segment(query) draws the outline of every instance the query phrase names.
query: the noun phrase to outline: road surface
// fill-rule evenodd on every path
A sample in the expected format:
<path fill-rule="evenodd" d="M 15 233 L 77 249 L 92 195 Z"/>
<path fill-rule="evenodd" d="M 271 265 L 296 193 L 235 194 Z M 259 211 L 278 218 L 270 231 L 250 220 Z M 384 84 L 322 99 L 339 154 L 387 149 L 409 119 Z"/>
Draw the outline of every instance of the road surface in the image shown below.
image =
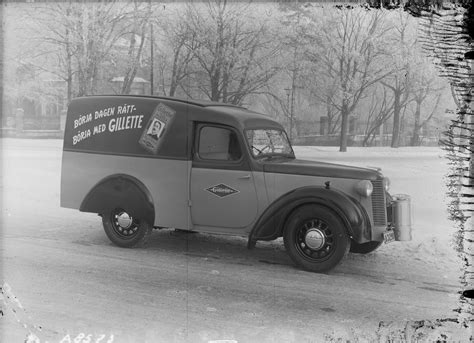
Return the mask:
<path fill-rule="evenodd" d="M 282 242 L 258 243 L 256 249 L 248 251 L 245 238 L 190 234 L 169 230 L 154 231 L 145 248 L 125 249 L 113 246 L 105 236 L 98 216 L 59 207 L 61 151 L 61 142 L 57 140 L 26 140 L 2 139 L 2 239 L 1 246 L 2 266 L 1 281 L 4 291 L 3 315 L 0 320 L 0 342 L 23 342 L 30 331 L 44 342 L 74 341 L 107 342 L 202 342 L 225 340 L 239 342 L 316 342 L 333 337 L 373 337 L 381 321 L 403 324 L 408 320 L 416 320 L 455 317 L 452 310 L 457 307 L 460 274 L 456 259 L 447 249 L 436 250 L 436 246 L 448 244 L 446 239 L 429 236 L 431 221 L 445 216 L 442 202 L 420 206 L 417 212 L 425 218 L 417 223 L 423 227 L 417 241 L 409 243 L 396 242 L 382 247 L 375 253 L 367 255 L 350 254 L 342 264 L 328 274 L 315 274 L 296 269 L 284 250 Z M 440 189 L 442 171 L 423 176 L 425 170 L 431 171 L 442 163 L 436 153 L 419 151 L 418 157 L 399 155 L 400 182 L 410 182 L 409 188 L 415 193 L 412 184 L 432 182 Z M 317 156 L 310 147 L 300 150 L 305 158 Z M 419 191 L 428 195 L 442 190 Z M 449 225 L 448 221 L 438 221 L 436 225 Z M 356 161 L 365 165 L 371 161 L 369 156 L 366 161 Z"/>

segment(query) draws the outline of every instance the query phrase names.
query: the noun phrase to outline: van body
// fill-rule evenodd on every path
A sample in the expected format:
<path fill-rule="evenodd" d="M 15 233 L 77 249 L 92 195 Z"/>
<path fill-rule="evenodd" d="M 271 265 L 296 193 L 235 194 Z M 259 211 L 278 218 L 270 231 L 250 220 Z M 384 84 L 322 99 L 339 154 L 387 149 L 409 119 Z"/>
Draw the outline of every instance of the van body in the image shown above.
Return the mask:
<path fill-rule="evenodd" d="M 72 100 L 68 109 L 63 148 L 61 183 L 61 206 L 100 214 L 107 236 L 118 246 L 131 247 L 144 240 L 153 228 L 171 228 L 216 234 L 247 236 L 250 249 L 259 240 L 270 240 L 283 237 L 287 251 L 298 266 L 316 272 L 329 270 L 338 264 L 349 250 L 356 253 L 367 253 L 376 249 L 384 242 L 388 243 L 411 232 L 410 206 L 403 206 L 387 192 L 388 181 L 378 170 L 296 159 L 285 131 L 280 124 L 266 116 L 237 106 L 213 102 L 149 96 L 91 96 Z M 397 224 L 392 213 L 395 207 L 402 226 Z M 407 201 L 408 196 L 403 196 L 400 201 Z M 403 229 L 405 234 L 396 234 Z"/>

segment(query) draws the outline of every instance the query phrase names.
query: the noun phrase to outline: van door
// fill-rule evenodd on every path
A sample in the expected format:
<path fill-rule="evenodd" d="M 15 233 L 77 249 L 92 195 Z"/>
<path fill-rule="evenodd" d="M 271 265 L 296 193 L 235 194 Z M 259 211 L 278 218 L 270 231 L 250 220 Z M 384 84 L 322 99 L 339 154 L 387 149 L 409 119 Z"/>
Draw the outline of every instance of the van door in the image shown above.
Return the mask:
<path fill-rule="evenodd" d="M 209 124 L 199 124 L 196 129 L 190 185 L 191 209 L 191 218 L 194 225 L 198 226 L 235 229 L 248 227 L 256 218 L 258 209 L 256 191 L 253 175 L 248 162 L 248 157 L 238 133 L 231 127 Z"/>

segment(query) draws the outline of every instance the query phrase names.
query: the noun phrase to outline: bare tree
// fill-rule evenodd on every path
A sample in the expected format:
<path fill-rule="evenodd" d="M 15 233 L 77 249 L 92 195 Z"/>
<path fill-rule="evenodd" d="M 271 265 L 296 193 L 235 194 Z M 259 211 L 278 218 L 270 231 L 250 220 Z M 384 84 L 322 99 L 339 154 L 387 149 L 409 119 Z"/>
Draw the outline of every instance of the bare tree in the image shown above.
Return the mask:
<path fill-rule="evenodd" d="M 265 113 L 269 113 L 273 117 L 280 122 L 289 123 L 290 119 L 290 114 L 289 95 L 287 98 L 283 91 L 283 87 L 272 87 L 269 84 L 267 87 L 267 91 L 264 92 L 266 100 L 263 104 L 265 109 Z M 277 86 L 282 86 L 282 83 L 277 83 Z M 279 91 L 276 90 L 280 88 Z"/>
<path fill-rule="evenodd" d="M 204 7 L 193 4 L 189 5 L 187 11 L 188 24 L 192 32 L 196 33 L 195 38 L 198 43 L 193 45 L 193 57 L 195 61 L 195 68 L 192 82 L 209 100 L 240 104 L 247 95 L 253 94 L 261 90 L 276 73 L 279 69 L 271 64 L 271 60 L 278 50 L 264 22 L 260 20 L 249 20 L 249 15 L 248 7 L 240 4 L 228 4 L 226 0 L 216 0 L 207 2 Z"/>
<path fill-rule="evenodd" d="M 264 89 L 259 92 L 265 95 L 265 99 L 263 102 L 264 107 L 268 108 L 271 113 L 276 113 L 279 120 L 285 123 L 291 139 L 295 130 L 298 136 L 301 127 L 297 124 L 302 115 L 302 106 L 307 100 L 304 77 L 306 68 L 304 58 L 304 39 L 301 31 L 305 29 L 304 22 L 305 17 L 304 8 L 297 4 L 287 3 L 278 4 L 280 9 L 279 16 L 275 17 L 273 22 L 268 25 L 276 32 L 271 35 L 275 37 L 276 42 L 274 49 L 279 48 L 278 54 L 272 58 L 271 63 L 277 72 L 271 83 L 267 83 Z"/>
<path fill-rule="evenodd" d="M 40 73 L 34 65 L 27 63 L 21 63 L 14 72 L 14 75 L 7 75 L 9 82 L 4 82 L 4 91 L 3 89 L 4 100 L 9 102 L 15 106 L 15 108 L 22 107 L 25 101 L 31 103 L 34 101 L 41 103 L 56 102 L 57 98 L 61 95 L 58 91 L 58 87 L 52 87 L 50 83 L 46 82 L 43 82 L 39 79 Z"/>
<path fill-rule="evenodd" d="M 444 87 L 439 85 L 439 81 L 435 72 L 426 62 L 424 63 L 419 63 L 416 73 L 414 73 L 414 85 L 412 93 L 415 109 L 413 113 L 414 117 L 413 132 L 410 142 L 410 145 L 415 146 L 421 144 L 420 135 L 421 129 L 433 118 L 437 111 L 441 96 Z M 422 110 L 431 107 L 427 115 L 423 117 Z M 430 106 L 428 102 L 435 104 Z"/>
<path fill-rule="evenodd" d="M 331 95 L 327 91 L 320 98 L 327 101 L 339 111 L 341 118 L 340 141 L 340 151 L 346 151 L 348 139 L 348 119 L 371 86 L 387 77 L 391 72 L 382 61 L 385 53 L 382 42 L 386 37 L 389 27 L 385 25 L 383 13 L 373 11 L 367 12 L 360 9 L 341 9 L 338 13 L 327 18 L 312 18 L 312 23 L 317 23 L 319 19 L 319 25 L 314 24 L 314 29 L 308 31 L 308 42 L 315 48 L 307 50 L 307 58 L 316 66 L 314 76 L 319 79 L 321 74 L 327 79 L 334 80 L 336 90 Z"/>
<path fill-rule="evenodd" d="M 116 41 L 123 33 L 123 28 L 119 25 L 128 13 L 124 5 L 118 5 L 114 1 L 107 3 L 71 4 L 70 15 L 62 18 L 68 29 L 69 37 L 68 43 L 71 48 L 72 58 L 76 68 L 75 73 L 78 87 L 77 92 L 78 97 L 79 96 L 97 93 L 97 86 L 100 68 L 102 64 L 109 55 L 111 49 Z"/>
<path fill-rule="evenodd" d="M 410 145 L 417 146 L 421 144 L 421 138 L 420 134 L 421 130 L 433 117 L 436 113 L 439 103 L 442 94 L 438 94 L 434 103 L 433 109 L 432 109 L 430 114 L 427 115 L 425 119 L 422 119 L 421 109 L 421 105 L 425 99 L 417 98 L 415 100 L 416 105 L 416 109 L 414 115 L 415 119 L 413 131 L 413 135 L 410 141 Z"/>
<path fill-rule="evenodd" d="M 380 89 L 376 89 L 372 94 L 371 98 L 371 102 L 367 117 L 365 131 L 365 135 L 362 144 L 364 146 L 368 146 L 372 145 L 374 139 L 384 123 L 388 121 L 393 113 L 394 101 L 390 101 L 388 94 L 387 89 L 383 87 Z"/>
<path fill-rule="evenodd" d="M 149 28 L 149 20 L 152 13 L 151 2 L 146 6 L 136 0 L 133 1 L 133 9 L 130 14 L 128 22 L 131 27 L 131 32 L 124 32 L 123 35 L 129 35 L 130 37 L 125 72 L 121 92 L 122 94 L 126 94 L 130 93 L 130 90 L 137 72 L 143 49 L 146 38 L 147 29 Z"/>
<path fill-rule="evenodd" d="M 287 132 L 296 131 L 298 137 L 300 133 L 300 128 L 297 124 L 297 120 L 301 117 L 301 106 L 305 99 L 301 91 L 296 95 L 295 89 L 287 88 L 286 75 L 284 74 L 279 76 L 285 80 L 285 81 L 278 80 L 270 85 L 267 85 L 266 90 L 257 93 L 265 95 L 265 99 L 262 103 L 266 113 L 268 113 L 277 120 L 284 123 L 287 123 Z M 294 109 L 296 108 L 300 109 L 297 111 Z"/>
<path fill-rule="evenodd" d="M 194 31 L 191 26 L 187 24 L 187 13 L 182 14 L 178 11 L 174 12 L 167 9 L 167 17 L 162 19 L 155 25 L 160 28 L 157 37 L 157 42 L 159 47 L 158 54 L 158 62 L 160 81 L 160 87 L 163 94 L 169 96 L 175 96 L 180 89 L 186 93 L 188 92 L 187 86 L 193 71 L 192 63 L 194 59 L 194 52 L 198 47 L 199 43 L 197 39 L 198 32 Z"/>
<path fill-rule="evenodd" d="M 123 3 L 114 0 L 109 2 L 87 3 L 78 3 L 74 2 L 41 4 L 34 7 L 29 15 L 28 25 L 37 31 L 38 35 L 32 38 L 31 49 L 22 57 L 29 61 L 38 69 L 55 75 L 67 83 L 67 96 L 69 101 L 73 95 L 79 96 L 96 93 L 102 68 L 105 62 L 110 59 L 111 50 L 118 39 L 126 30 L 123 24 L 125 19 L 130 15 L 129 4 Z"/>
<path fill-rule="evenodd" d="M 398 11 L 397 16 L 397 21 L 398 25 L 394 25 L 393 34 L 388 44 L 392 49 L 390 56 L 390 68 L 394 71 L 384 80 L 380 82 L 391 91 L 393 102 L 392 106 L 393 112 L 393 121 L 391 147 L 398 148 L 400 144 L 400 140 L 402 119 L 402 114 L 411 100 L 410 96 L 412 88 L 412 69 L 413 51 L 415 48 L 415 42 L 409 34 L 409 16 L 402 11 Z"/>

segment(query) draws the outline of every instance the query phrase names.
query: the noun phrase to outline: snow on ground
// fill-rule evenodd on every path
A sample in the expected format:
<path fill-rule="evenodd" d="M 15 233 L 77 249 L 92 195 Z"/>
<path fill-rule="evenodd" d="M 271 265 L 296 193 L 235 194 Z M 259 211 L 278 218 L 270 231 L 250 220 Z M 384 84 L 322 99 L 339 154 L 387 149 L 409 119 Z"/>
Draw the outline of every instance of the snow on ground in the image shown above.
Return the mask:
<path fill-rule="evenodd" d="M 457 258 L 452 246 L 453 236 L 455 229 L 453 223 L 448 219 L 446 189 L 444 179 L 448 172 L 448 166 L 444 151 L 437 147 L 406 147 L 395 149 L 387 147 L 376 147 L 370 148 L 350 147 L 347 152 L 342 153 L 335 147 L 295 147 L 295 153 L 298 158 L 348 164 L 363 167 L 369 166 L 382 168 L 382 173 L 391 179 L 390 194 L 408 194 L 411 198 L 412 208 L 413 240 L 407 243 L 399 244 L 396 249 L 389 249 L 390 245 L 383 248 L 394 253 L 402 253 L 406 252 L 417 253 L 417 257 L 431 259 L 436 256 L 449 259 L 453 263 Z"/>
<path fill-rule="evenodd" d="M 413 242 L 397 242 L 384 245 L 373 254 L 363 255 L 349 255 L 348 260 L 333 276 L 328 276 L 334 288 L 341 277 L 358 290 L 360 283 L 365 284 L 375 280 L 377 287 L 387 287 L 387 280 L 399 286 L 390 288 L 397 298 L 386 306 L 402 306 L 395 300 L 420 296 L 419 290 L 426 289 L 428 299 L 433 296 L 446 306 L 446 315 L 453 317 L 452 310 L 457 296 L 456 292 L 458 259 L 451 243 L 455 228 L 448 219 L 444 180 L 448 167 L 442 150 L 434 147 L 400 148 L 351 148 L 345 153 L 339 153 L 337 147 L 298 147 L 294 149 L 298 158 L 353 165 L 381 167 L 383 173 L 392 180 L 391 194 L 405 193 L 411 195 L 413 210 Z M 88 251 L 96 247 L 100 250 L 109 249 L 101 232 L 95 232 L 99 225 L 96 215 L 59 208 L 59 184 L 62 141 L 56 140 L 0 139 L 2 151 L 1 182 L 2 195 L 1 204 L 3 216 L 9 216 L 18 226 L 4 224 L 9 221 L 2 218 L 2 236 L 19 243 L 53 233 L 70 248 L 80 249 L 66 241 L 78 220 L 85 229 L 79 233 L 74 231 L 80 241 L 89 242 Z M 259 271 L 264 279 L 276 274 L 276 268 L 286 275 L 297 274 L 298 281 L 292 280 L 294 286 L 307 287 L 307 283 L 314 282 L 313 276 L 293 270 L 281 256 L 279 261 L 284 265 L 270 264 L 266 275 L 263 270 L 266 265 L 258 265 Z M 248 262 L 239 250 L 246 243 L 243 238 L 224 238 L 225 242 L 240 242 L 234 246 L 239 253 L 229 253 L 229 245 L 219 253 L 222 258 L 230 254 L 228 259 Z M 199 245 L 216 242 L 212 247 L 221 245 L 223 238 L 207 235 L 199 235 L 191 241 Z M 353 304 L 342 301 L 331 305 L 337 310 L 332 315 L 341 317 L 347 321 L 347 311 Z M 166 243 L 152 245 L 154 249 L 120 252 L 147 257 Z M 15 219 L 28 214 L 34 215 L 33 225 L 21 224 Z M 281 241 L 258 244 L 278 246 L 277 256 L 282 247 Z M 397 326 L 389 330 L 404 330 L 406 324 L 397 321 Z M 155 240 L 163 239 L 166 233 L 155 232 Z M 166 259 L 168 254 L 164 251 L 159 253 L 160 259 Z M 39 312 L 44 306 L 40 299 L 36 308 Z M 184 258 L 181 254 L 172 254 L 171 259 Z M 267 249 L 260 249 L 253 253 L 265 254 Z M 337 342 L 340 337 L 338 333 L 330 338 Z M 364 341 L 358 333 L 353 340 Z M 410 289 L 415 295 L 407 294 L 404 289 Z M 345 292 L 350 289 L 346 286 L 338 289 Z M 436 280 L 432 280 L 431 273 L 437 273 Z M 17 281 L 15 289 L 21 288 L 22 284 Z M 324 283 L 324 277 L 319 277 L 317 282 Z M 23 294 L 31 304 L 35 301 Z M 231 264 L 228 268 L 236 268 L 240 265 Z M 428 319 L 440 318 L 439 313 Z M 116 250 L 111 250 L 114 256 L 119 255 Z M 447 287 L 449 292 L 438 291 Z M 225 263 L 217 265 L 224 269 Z M 62 305 L 59 299 L 56 308 Z M 332 312 L 324 314 L 330 318 Z M 369 296 L 369 292 L 365 291 L 364 296 Z M 386 273 L 386 268 L 390 268 L 390 273 Z M 44 240 L 42 244 L 47 244 L 48 240 Z M 375 299 L 371 303 L 379 304 Z M 246 268 L 254 268 L 252 264 Z M 370 312 L 364 315 L 370 317 Z"/>
<path fill-rule="evenodd" d="M 390 194 L 408 194 L 411 198 L 412 207 L 413 241 L 388 245 L 383 248 L 384 253 L 397 254 L 416 254 L 416 258 L 431 260 L 440 257 L 440 262 L 456 263 L 457 256 L 452 246 L 453 237 L 455 230 L 453 223 L 448 219 L 446 192 L 444 178 L 448 171 L 447 161 L 442 150 L 437 147 L 404 147 L 396 149 L 385 147 L 373 147 L 369 148 L 355 147 L 349 147 L 347 152 L 339 152 L 337 147 L 294 146 L 296 157 L 303 159 L 345 164 L 363 167 L 381 167 L 384 175 L 389 177 L 391 181 Z M 8 172 L 8 158 L 10 154 L 23 154 L 32 152 L 47 156 L 58 155 L 62 147 L 62 140 L 42 140 L 2 139 L 2 150 L 7 153 L 3 157 L 3 175 L 15 175 Z M 58 190 L 59 174 L 59 169 L 58 174 L 46 180 L 42 180 L 42 188 Z M 13 196 L 2 203 L 14 203 L 22 200 Z"/>
<path fill-rule="evenodd" d="M 297 158 L 353 165 L 363 167 L 381 167 L 384 175 L 390 178 L 391 182 L 390 194 L 407 194 L 411 196 L 412 211 L 413 237 L 412 241 L 399 244 L 390 244 L 379 249 L 378 255 L 382 254 L 401 259 L 411 256 L 415 260 L 434 263 L 442 269 L 460 270 L 460 264 L 459 257 L 454 249 L 453 237 L 456 230 L 453 223 L 448 218 L 445 178 L 449 169 L 444 151 L 438 147 L 406 147 L 394 149 L 387 147 L 373 147 L 369 148 L 355 147 L 349 148 L 347 152 L 339 152 L 337 147 L 309 147 L 299 146 L 294 148 Z M 382 324 L 375 334 L 380 341 L 410 341 L 414 338 L 418 341 L 464 341 L 469 339 L 469 328 L 464 332 L 457 324 L 444 320 L 433 322 L 428 321 Z M 337 335 L 326 337 L 327 341 L 364 341 L 364 334 L 354 333 L 348 336 Z M 369 342 L 374 338 L 366 337 Z"/>

